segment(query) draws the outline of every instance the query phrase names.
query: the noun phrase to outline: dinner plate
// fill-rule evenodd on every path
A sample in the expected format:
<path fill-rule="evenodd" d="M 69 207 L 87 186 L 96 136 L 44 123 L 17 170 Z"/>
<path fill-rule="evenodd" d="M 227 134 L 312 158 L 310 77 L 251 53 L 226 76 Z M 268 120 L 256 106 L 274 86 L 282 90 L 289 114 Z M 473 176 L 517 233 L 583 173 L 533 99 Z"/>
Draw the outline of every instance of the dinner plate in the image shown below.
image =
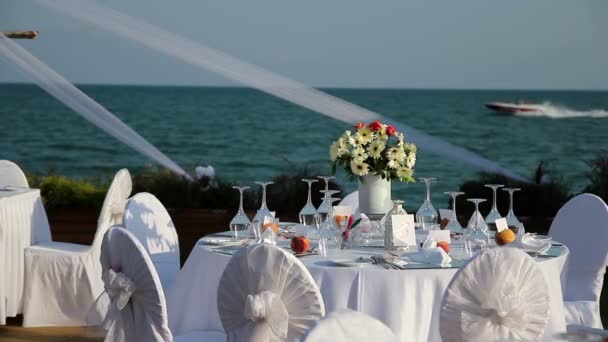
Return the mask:
<path fill-rule="evenodd" d="M 241 245 L 247 240 L 245 239 L 241 240 L 237 240 L 225 238 L 204 238 L 199 240 L 200 243 L 208 245 L 217 246 L 236 246 Z"/>
<path fill-rule="evenodd" d="M 365 265 L 369 263 L 363 261 L 359 261 L 352 259 L 338 258 L 340 259 L 328 259 L 328 261 L 336 265 L 344 267 L 360 267 Z"/>

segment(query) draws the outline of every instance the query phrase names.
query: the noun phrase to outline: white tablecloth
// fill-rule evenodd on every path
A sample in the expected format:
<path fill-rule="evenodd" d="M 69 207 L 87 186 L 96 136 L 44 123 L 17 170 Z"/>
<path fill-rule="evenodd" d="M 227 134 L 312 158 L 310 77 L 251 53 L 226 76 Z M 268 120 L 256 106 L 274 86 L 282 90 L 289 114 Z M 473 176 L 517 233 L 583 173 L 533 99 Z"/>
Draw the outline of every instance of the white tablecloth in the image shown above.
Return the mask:
<path fill-rule="evenodd" d="M 318 256 L 307 256 L 300 259 L 307 267 L 320 288 L 324 299 L 327 313 L 344 308 L 348 308 L 366 313 L 380 320 L 389 326 L 402 341 L 440 341 L 438 324 L 440 307 L 444 291 L 457 269 L 426 269 L 386 270 L 373 265 L 367 265 L 360 267 L 335 267 Z M 220 276 L 231 256 L 212 252 L 212 246 L 199 244 L 195 246 L 182 270 L 167 293 L 167 300 L 170 328 L 174 334 L 182 334 L 195 330 L 222 330 L 216 303 L 217 298 L 216 294 Z M 566 247 L 558 258 L 537 259 L 547 279 L 551 300 L 549 325 L 546 330 L 545 341 L 554 341 L 554 334 L 566 331 L 560 276 L 567 259 L 568 251 Z M 347 252 L 354 254 L 365 253 L 369 255 L 381 253 L 381 249 L 367 249 Z"/>
<path fill-rule="evenodd" d="M 29 246 L 44 241 L 51 241 L 51 235 L 47 218 L 38 189 L 17 189 L 9 190 L 1 189 L 0 194 L 0 324 L 6 324 L 6 317 L 13 317 L 22 312 L 23 308 L 24 260 L 24 249 Z"/>

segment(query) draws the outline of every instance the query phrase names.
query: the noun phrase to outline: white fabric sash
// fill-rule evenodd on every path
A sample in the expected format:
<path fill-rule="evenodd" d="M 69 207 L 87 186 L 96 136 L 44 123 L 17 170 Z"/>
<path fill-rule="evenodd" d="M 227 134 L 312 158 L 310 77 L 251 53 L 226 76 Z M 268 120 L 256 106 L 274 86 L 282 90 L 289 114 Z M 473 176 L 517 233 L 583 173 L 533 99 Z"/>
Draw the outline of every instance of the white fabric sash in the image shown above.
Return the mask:
<path fill-rule="evenodd" d="M 265 320 L 270 326 L 272 333 L 277 337 L 283 339 L 287 338 L 288 330 L 289 316 L 288 312 L 279 296 L 269 291 L 264 291 L 255 295 L 248 295 L 245 303 L 244 314 L 245 318 L 251 321 L 256 322 L 260 320 Z"/>
<path fill-rule="evenodd" d="M 106 315 L 102 323 L 102 328 L 109 331 L 121 317 L 121 311 L 124 310 L 136 288 L 134 281 L 129 278 L 124 274 L 120 272 L 116 272 L 112 269 L 109 269 L 104 276 L 104 281 L 105 291 L 108 295 L 110 299 L 110 304 Z"/>

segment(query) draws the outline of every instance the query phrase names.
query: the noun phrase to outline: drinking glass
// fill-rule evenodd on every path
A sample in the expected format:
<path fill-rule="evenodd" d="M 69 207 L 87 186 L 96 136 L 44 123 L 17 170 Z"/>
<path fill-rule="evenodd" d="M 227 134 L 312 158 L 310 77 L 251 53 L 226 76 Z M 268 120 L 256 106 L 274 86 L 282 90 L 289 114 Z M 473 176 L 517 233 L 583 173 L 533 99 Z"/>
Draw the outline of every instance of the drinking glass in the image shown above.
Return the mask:
<path fill-rule="evenodd" d="M 337 190 L 320 190 L 321 193 L 324 193 L 324 196 L 322 202 L 319 207 L 317 211 L 319 222 L 323 222 L 333 205 L 331 200 L 330 202 L 330 200 L 333 195 L 338 193 L 341 191 Z"/>
<path fill-rule="evenodd" d="M 464 192 L 445 192 L 445 194 L 447 194 L 451 196 L 452 200 L 452 215 L 449 219 L 449 221 L 445 229 L 449 230 L 452 232 L 463 234 L 463 228 L 458 221 L 457 217 L 456 206 L 456 197 L 460 195 L 464 194 Z"/>
<path fill-rule="evenodd" d="M 331 247 L 332 243 L 333 245 L 337 244 L 339 232 L 337 225 L 336 225 L 333 213 L 333 202 L 341 200 L 337 198 L 328 198 L 327 201 L 330 205 L 324 221 L 320 224 L 319 229 L 320 238 L 319 241 L 319 248 L 321 256 L 327 256 L 327 252 Z"/>
<path fill-rule="evenodd" d="M 263 223 L 264 217 L 273 217 L 272 212 L 268 209 L 266 201 L 266 189 L 267 185 L 273 184 L 275 182 L 261 182 L 257 181 L 254 183 L 261 185 L 263 189 L 261 206 L 258 210 L 253 220 L 252 227 L 253 225 L 253 238 L 260 238 L 260 233 L 259 228 Z"/>
<path fill-rule="evenodd" d="M 503 218 L 497 208 L 497 189 L 502 187 L 505 185 L 497 184 L 487 184 L 484 186 L 493 189 L 493 199 L 492 208 L 486 217 L 485 221 L 488 226 L 489 230 L 493 231 L 497 230 L 495 222 L 498 219 Z"/>
<path fill-rule="evenodd" d="M 251 222 L 245 213 L 243 207 L 243 191 L 251 187 L 245 186 L 233 186 L 233 188 L 239 190 L 240 196 L 239 208 L 236 214 L 232 219 L 229 224 L 230 228 L 234 233 L 234 239 L 238 239 L 238 232 L 241 231 L 247 230 L 251 224 Z"/>
<path fill-rule="evenodd" d="M 312 183 L 317 182 L 317 180 L 311 179 L 301 179 L 308 184 L 308 197 L 307 202 L 304 206 L 299 213 L 299 217 L 300 223 L 309 226 L 316 226 L 318 223 L 317 211 L 312 203 L 311 199 L 311 195 Z"/>
<path fill-rule="evenodd" d="M 509 212 L 505 218 L 510 229 L 517 235 L 523 235 L 525 232 L 523 225 L 518 219 L 514 213 L 514 207 L 513 202 L 514 192 L 519 191 L 519 188 L 504 188 L 501 190 L 509 192 L 510 199 Z"/>
<path fill-rule="evenodd" d="M 472 255 L 480 252 L 489 245 L 489 239 L 488 228 L 479 210 L 479 203 L 485 202 L 485 199 L 474 198 L 466 200 L 475 204 L 475 210 L 468 223 L 467 228 L 465 243 L 467 247 L 469 254 Z"/>
<path fill-rule="evenodd" d="M 431 202 L 431 190 L 430 192 L 431 183 L 436 182 L 436 178 L 418 178 L 426 184 L 426 198 L 420 207 L 416 214 L 416 218 L 420 229 L 427 230 L 434 230 L 439 228 L 438 221 L 439 214 L 438 213 L 433 206 Z"/>

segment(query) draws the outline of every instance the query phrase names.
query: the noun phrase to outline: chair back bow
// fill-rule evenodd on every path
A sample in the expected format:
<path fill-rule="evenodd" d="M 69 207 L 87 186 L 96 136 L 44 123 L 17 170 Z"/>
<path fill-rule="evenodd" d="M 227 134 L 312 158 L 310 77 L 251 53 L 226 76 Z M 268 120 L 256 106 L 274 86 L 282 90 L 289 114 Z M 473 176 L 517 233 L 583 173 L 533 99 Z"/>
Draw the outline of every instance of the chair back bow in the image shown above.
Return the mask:
<path fill-rule="evenodd" d="M 288 331 L 289 315 L 287 310 L 279 296 L 269 291 L 264 291 L 255 295 L 248 295 L 245 304 L 244 314 L 247 319 L 254 322 L 261 320 L 265 320 L 270 326 L 272 333 L 276 336 L 282 339 L 287 338 Z"/>
<path fill-rule="evenodd" d="M 119 319 L 120 312 L 126 307 L 132 295 L 136 289 L 135 282 L 129 278 L 122 272 L 116 272 L 112 269 L 109 269 L 104 276 L 104 282 L 105 292 L 109 295 L 110 302 L 107 313 L 102 323 L 102 327 L 107 330 Z"/>

